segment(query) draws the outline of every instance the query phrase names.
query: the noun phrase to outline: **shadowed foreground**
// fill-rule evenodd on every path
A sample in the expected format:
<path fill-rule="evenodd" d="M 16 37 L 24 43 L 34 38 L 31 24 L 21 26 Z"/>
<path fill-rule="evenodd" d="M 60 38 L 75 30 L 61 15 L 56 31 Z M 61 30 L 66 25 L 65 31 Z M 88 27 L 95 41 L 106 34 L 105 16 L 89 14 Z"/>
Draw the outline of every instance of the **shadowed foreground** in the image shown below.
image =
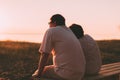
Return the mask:
<path fill-rule="evenodd" d="M 38 63 L 40 54 L 39 54 L 38 50 L 40 46 L 40 44 L 38 43 L 19 42 L 7 41 L 0 41 L 0 77 L 3 78 L 7 78 L 2 80 L 31 80 L 30 79 L 32 74 L 37 68 Z M 98 44 L 100 48 L 102 56 L 103 64 L 111 63 L 120 61 L 120 40 L 107 40 L 105 41 L 97 41 Z M 52 64 L 52 60 L 50 55 L 50 59 L 48 63 L 48 64 Z M 42 80 L 44 80 L 43 78 Z M 0 79 L 1 80 L 3 79 Z"/>

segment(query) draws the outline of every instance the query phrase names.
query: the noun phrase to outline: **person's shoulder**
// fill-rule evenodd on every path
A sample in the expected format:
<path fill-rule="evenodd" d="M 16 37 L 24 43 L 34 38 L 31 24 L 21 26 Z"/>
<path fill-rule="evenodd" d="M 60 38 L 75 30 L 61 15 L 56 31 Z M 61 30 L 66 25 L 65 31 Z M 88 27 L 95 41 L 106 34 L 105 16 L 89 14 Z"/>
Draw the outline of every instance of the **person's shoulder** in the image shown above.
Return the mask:
<path fill-rule="evenodd" d="M 88 35 L 90 34 L 85 34 L 84 37 L 85 37 L 93 39 L 92 36 Z"/>
<path fill-rule="evenodd" d="M 86 37 L 92 37 L 88 34 L 83 35 Z"/>
<path fill-rule="evenodd" d="M 55 27 L 52 27 L 48 29 L 47 28 L 47 32 L 51 32 L 55 30 Z"/>
<path fill-rule="evenodd" d="M 95 39 L 91 36 L 89 34 L 85 34 L 84 37 L 90 42 L 95 42 Z"/>
<path fill-rule="evenodd" d="M 47 29 L 46 33 L 49 34 L 53 34 L 54 32 L 54 34 L 60 30 L 56 27 L 52 27 L 48 29 Z"/>
<path fill-rule="evenodd" d="M 57 27 L 52 27 L 48 30 L 50 31 L 54 31 L 52 32 L 56 31 L 54 32 L 61 30 L 61 27 L 59 26 L 55 26 Z"/>
<path fill-rule="evenodd" d="M 48 28 L 45 33 L 47 35 L 49 35 L 53 33 L 53 28 Z"/>

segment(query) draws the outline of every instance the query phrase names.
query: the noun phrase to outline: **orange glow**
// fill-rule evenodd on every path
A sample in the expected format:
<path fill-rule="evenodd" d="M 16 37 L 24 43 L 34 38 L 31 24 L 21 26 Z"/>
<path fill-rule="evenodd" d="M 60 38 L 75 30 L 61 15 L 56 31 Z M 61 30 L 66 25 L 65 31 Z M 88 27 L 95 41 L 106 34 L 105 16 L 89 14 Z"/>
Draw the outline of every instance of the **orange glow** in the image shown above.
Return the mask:
<path fill-rule="evenodd" d="M 49 27 L 48 25 L 49 19 L 53 14 L 59 13 L 63 15 L 66 19 L 66 25 L 69 26 L 73 23 L 76 23 L 81 25 L 86 33 L 91 35 L 96 39 L 120 39 L 120 30 L 118 27 L 119 24 L 120 26 L 120 0 L 111 1 L 103 0 L 91 0 L 93 1 L 86 0 L 80 1 L 82 0 L 51 0 L 37 0 L 33 1 L 29 0 L 2 0 L 0 3 L 0 33 L 5 34 L 9 33 L 27 35 L 25 34 L 29 35 L 28 34 L 32 36 L 33 34 L 37 35 L 35 34 L 43 35 L 45 32 Z M 20 40 L 22 39 L 16 38 L 17 39 L 10 37 L 9 38 L 9 39 L 18 40 L 18 39 Z M 8 37 L 4 38 L 7 39 L 8 39 Z M 24 38 L 27 40 L 29 39 Z M 1 39 L 1 35 L 0 36 Z"/>

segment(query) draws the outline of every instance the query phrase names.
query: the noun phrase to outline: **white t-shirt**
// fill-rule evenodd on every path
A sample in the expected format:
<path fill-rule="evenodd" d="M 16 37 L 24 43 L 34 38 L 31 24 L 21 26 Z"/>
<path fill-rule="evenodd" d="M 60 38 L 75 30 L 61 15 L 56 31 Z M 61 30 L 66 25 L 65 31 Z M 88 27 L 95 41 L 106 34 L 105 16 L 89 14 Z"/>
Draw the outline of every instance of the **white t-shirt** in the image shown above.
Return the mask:
<path fill-rule="evenodd" d="M 41 46 L 40 50 L 38 51 L 44 52 L 51 53 L 51 52 L 54 48 L 53 60 L 53 64 L 55 67 L 55 69 L 54 69 L 57 74 L 62 77 L 68 79 L 77 80 L 79 78 L 81 79 L 83 76 L 85 69 L 85 58 L 80 44 L 78 39 L 75 36 L 70 29 L 65 26 L 56 26 L 58 27 L 53 27 L 47 30 L 42 43 Z"/>
<path fill-rule="evenodd" d="M 83 35 L 85 36 L 79 39 L 79 40 L 83 49 L 83 51 L 85 56 L 86 62 L 86 69 L 85 73 L 88 74 L 94 74 L 98 73 L 102 64 L 102 61 L 100 51 L 98 46 L 94 39 L 90 36 L 86 34 L 87 35 Z"/>

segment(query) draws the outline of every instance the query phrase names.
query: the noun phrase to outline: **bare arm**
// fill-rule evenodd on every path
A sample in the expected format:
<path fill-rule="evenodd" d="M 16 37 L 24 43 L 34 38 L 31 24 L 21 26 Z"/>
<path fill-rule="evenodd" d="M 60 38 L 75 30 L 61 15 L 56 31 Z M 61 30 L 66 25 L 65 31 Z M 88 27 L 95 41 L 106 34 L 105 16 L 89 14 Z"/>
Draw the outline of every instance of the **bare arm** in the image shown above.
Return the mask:
<path fill-rule="evenodd" d="M 49 54 L 50 53 L 42 53 L 40 57 L 40 60 L 39 61 L 37 75 L 35 71 L 34 75 L 33 73 L 33 77 L 41 77 L 41 75 L 46 64 L 48 60 Z"/>
<path fill-rule="evenodd" d="M 50 53 L 42 53 L 42 54 L 39 61 L 38 68 L 38 73 L 40 77 L 46 64 L 48 60 L 49 54 Z"/>

